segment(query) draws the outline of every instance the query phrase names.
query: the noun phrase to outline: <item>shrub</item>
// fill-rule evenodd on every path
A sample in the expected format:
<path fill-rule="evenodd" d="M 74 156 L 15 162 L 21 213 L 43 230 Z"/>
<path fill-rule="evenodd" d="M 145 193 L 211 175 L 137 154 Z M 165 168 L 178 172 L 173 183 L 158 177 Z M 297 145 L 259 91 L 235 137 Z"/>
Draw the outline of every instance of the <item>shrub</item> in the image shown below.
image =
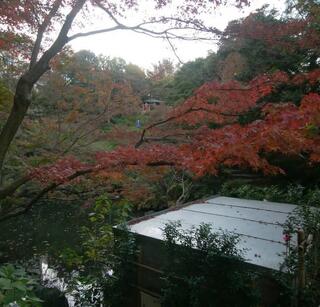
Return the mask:
<path fill-rule="evenodd" d="M 41 301 L 34 293 L 37 283 L 31 276 L 27 274 L 25 270 L 20 266 L 15 265 L 11 264 L 5 264 L 0 267 L 0 305 L 6 307 L 13 306 L 28 307 L 34 307 L 41 306 L 42 299 Z"/>
<path fill-rule="evenodd" d="M 163 306 L 173 307 L 179 307 L 214 306 L 227 307 L 256 306 L 258 294 L 255 288 L 253 287 L 255 275 L 247 269 L 243 263 L 242 252 L 236 246 L 239 240 L 238 236 L 228 233 L 216 233 L 212 232 L 211 226 L 207 224 L 202 224 L 197 228 L 193 228 L 189 230 L 183 230 L 179 222 L 167 223 L 164 229 L 166 263 L 164 269 L 162 295 Z"/>
<path fill-rule="evenodd" d="M 320 191 L 319 187 L 307 188 L 301 185 L 297 184 L 290 184 L 286 186 L 273 185 L 264 187 L 246 184 L 242 184 L 238 182 L 227 182 L 222 185 L 219 193 L 225 196 L 236 197 L 249 199 L 264 200 L 278 202 L 282 202 L 295 204 L 300 205 L 306 205 L 318 207 L 320 206 Z"/>

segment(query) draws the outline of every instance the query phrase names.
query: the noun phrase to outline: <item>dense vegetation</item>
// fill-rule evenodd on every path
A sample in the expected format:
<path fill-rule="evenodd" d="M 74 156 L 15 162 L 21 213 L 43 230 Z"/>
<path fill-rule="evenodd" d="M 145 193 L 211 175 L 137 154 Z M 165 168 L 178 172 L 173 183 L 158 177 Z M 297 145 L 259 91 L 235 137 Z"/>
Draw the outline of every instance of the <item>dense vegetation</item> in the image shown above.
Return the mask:
<path fill-rule="evenodd" d="M 170 30 L 156 31 L 145 22 L 134 27 L 124 25 L 118 20 L 124 13 L 140 6 L 134 1 L 121 1 L 112 5 L 107 1 L 51 1 L 29 0 L 23 8 L 18 1 L 4 1 L 0 6 L 0 105 L 0 263 L 19 262 L 33 271 L 32 260 L 45 254 L 66 280 L 78 304 L 99 305 L 104 289 L 113 289 L 114 297 L 104 296 L 110 305 L 120 306 L 121 293 L 117 291 L 126 287 L 127 257 L 135 257 L 134 240 L 127 236 L 123 242 L 114 242 L 112 226 L 153 210 L 158 210 L 217 193 L 228 196 L 293 203 L 304 206 L 320 206 L 320 19 L 320 8 L 317 1 L 287 1 L 287 11 L 282 14 L 264 7 L 242 19 L 232 21 L 223 32 L 205 26 L 196 16 L 213 5 L 209 2 L 186 1 L 185 6 L 179 7 L 181 15 L 171 19 L 165 16 L 157 22 L 163 27 L 188 27 L 197 32 L 213 35 L 219 38 L 219 49 L 206 57 L 178 65 L 164 58 L 147 71 L 122 59 L 97 55 L 87 50 L 76 52 L 66 45 L 71 40 L 94 33 L 68 34 L 75 17 L 82 9 L 85 15 L 94 7 L 101 9 L 116 23 L 114 30 L 126 28 L 172 41 L 178 35 Z M 0 267 L 0 304 L 7 305 L 14 300 L 23 306 L 41 306 L 41 301 L 37 297 L 45 298 L 34 281 L 19 265 L 6 264 Z M 317 302 L 319 276 L 310 275 L 310 307 Z M 318 231 L 317 218 L 309 215 L 298 225 Z M 168 5 L 168 1 L 155 1 L 156 11 Z M 104 273 L 111 270 L 119 274 L 117 282 Z M 164 300 L 172 300 L 171 285 L 166 288 Z M 52 34 L 62 23 L 57 40 L 52 41 Z M 87 292 L 79 288 L 79 281 L 90 286 Z M 247 1 L 233 1 L 238 5 L 247 5 Z M 293 250 L 290 261 L 291 266 L 296 255 Z M 241 258 L 236 250 L 231 255 Z M 199 271 L 209 263 L 200 264 Z M 168 286 L 172 277 L 168 272 Z M 252 278 L 241 274 L 240 278 Z M 214 287 L 219 286 L 209 279 Z"/>

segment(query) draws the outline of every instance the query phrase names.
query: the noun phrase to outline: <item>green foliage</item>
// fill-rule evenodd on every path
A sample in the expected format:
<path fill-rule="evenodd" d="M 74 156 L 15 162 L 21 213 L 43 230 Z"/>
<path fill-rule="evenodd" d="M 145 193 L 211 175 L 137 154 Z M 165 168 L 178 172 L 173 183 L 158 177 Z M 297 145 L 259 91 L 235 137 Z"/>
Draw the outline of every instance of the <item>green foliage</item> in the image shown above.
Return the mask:
<path fill-rule="evenodd" d="M 149 203 L 146 203 L 146 207 L 150 206 L 148 207 L 155 209 L 161 209 L 166 208 L 179 203 L 183 203 L 189 199 L 191 191 L 193 185 L 192 178 L 182 171 L 181 172 L 173 170 L 165 174 L 161 179 L 157 181 L 152 185 L 152 189 L 154 196 L 150 199 Z"/>
<path fill-rule="evenodd" d="M 286 256 L 283 265 L 286 271 L 290 273 L 291 279 L 296 278 L 299 267 L 299 254 L 295 239 L 297 236 L 297 232 L 302 230 L 304 232 L 306 240 L 302 243 L 304 247 L 303 251 L 304 255 L 304 261 L 303 266 L 305 271 L 306 281 L 306 287 L 302 291 L 300 304 L 306 307 L 313 307 L 318 306 L 320 299 L 320 267 L 319 263 L 320 251 L 320 211 L 305 205 L 303 206 L 299 206 L 289 217 L 285 225 L 285 234 L 288 239 Z M 287 286 L 293 295 L 298 296 L 298 289 L 297 290 L 287 277 Z"/>
<path fill-rule="evenodd" d="M 105 279 L 104 292 L 105 303 L 109 306 L 120 307 L 130 306 L 131 302 L 127 300 L 128 297 L 132 297 L 129 292 L 133 290 L 132 284 L 134 283 L 134 266 L 132 262 L 136 260 L 137 252 L 137 247 L 135 239 L 133 234 L 129 232 L 127 228 L 124 226 L 117 229 L 117 234 L 115 238 L 113 254 L 113 261 L 110 270 L 112 273 L 111 277 L 110 275 Z"/>
<path fill-rule="evenodd" d="M 88 265 L 92 267 L 108 261 L 110 252 L 112 251 L 113 245 L 113 233 L 112 229 L 113 225 L 120 224 L 127 220 L 131 211 L 130 205 L 125 201 L 114 203 L 107 196 L 103 195 L 97 198 L 88 214 L 88 221 L 87 225 L 81 227 L 80 234 L 82 242 L 80 249 L 65 248 L 60 255 L 60 258 L 68 268 L 77 268 Z"/>
<path fill-rule="evenodd" d="M 219 194 L 226 196 L 235 197 L 251 199 L 272 201 L 277 202 L 283 202 L 295 204 L 300 205 L 306 205 L 318 207 L 320 206 L 320 188 L 316 187 L 312 188 L 306 188 L 301 185 L 297 184 L 291 184 L 284 186 L 273 185 L 264 187 L 256 186 L 247 184 L 243 184 L 238 182 L 227 182 L 222 185 Z"/>
<path fill-rule="evenodd" d="M 176 105 L 182 102 L 187 98 L 192 95 L 193 91 L 201 85 L 207 81 L 212 80 L 218 78 L 216 66 L 216 56 L 213 52 L 205 58 L 199 58 L 193 61 L 188 62 L 181 66 L 173 76 L 165 78 L 153 84 L 152 91 L 153 96 L 165 101 L 169 105 Z"/>
<path fill-rule="evenodd" d="M 244 125 L 246 125 L 257 120 L 262 118 L 261 110 L 258 108 L 254 109 L 254 108 L 243 114 L 240 115 L 238 120 L 239 124 Z"/>
<path fill-rule="evenodd" d="M 97 262 L 104 261 L 107 253 L 109 253 L 112 248 L 113 242 L 113 237 L 112 226 L 121 223 L 128 218 L 130 211 L 130 206 L 126 202 L 114 204 L 112 201 L 105 196 L 101 196 L 96 201 L 89 216 L 89 226 L 82 227 L 82 235 L 84 239 L 83 248 L 85 258 L 89 261 Z"/>
<path fill-rule="evenodd" d="M 318 187 L 310 188 L 306 188 L 300 185 L 288 185 L 283 187 L 275 185 L 265 187 L 261 187 L 250 185 L 237 184 L 230 182 L 222 185 L 220 194 L 227 196 L 237 197 L 251 199 L 285 202 L 299 205 L 295 211 L 290 215 L 284 227 L 284 235 L 288 238 L 287 247 L 283 269 L 289 274 L 276 274 L 277 279 L 282 289 L 281 298 L 284 307 L 288 304 L 292 298 L 297 297 L 297 289 L 292 281 L 296 276 L 298 268 L 298 250 L 296 246 L 296 241 L 298 229 L 303 230 L 307 237 L 312 238 L 312 242 L 309 242 L 305 252 L 306 287 L 302 294 L 303 306 L 309 307 L 317 306 L 320 299 L 320 282 L 319 275 L 320 269 L 319 265 L 320 245 L 320 211 L 314 207 L 320 208 L 320 190 Z"/>
<path fill-rule="evenodd" d="M 127 301 L 127 297 L 130 297 L 129 291 L 133 288 L 129 285 L 133 283 L 134 266 L 131 264 L 136 257 L 137 250 L 135 240 L 132 234 L 128 232 L 126 228 L 120 227 L 117 231 L 117 236 L 112 240 L 113 244 L 108 250 L 108 254 L 102 259 L 94 259 L 94 264 L 92 258 L 90 263 L 85 263 L 80 270 L 72 275 L 68 282 L 68 290 L 72 293 L 76 306 L 100 306 L 103 302 L 108 306 L 120 307 L 121 306 L 129 306 L 130 302 Z"/>
<path fill-rule="evenodd" d="M 34 279 L 30 277 L 22 267 L 10 264 L 5 264 L 0 267 L 0 305 L 6 307 L 12 306 L 12 304 L 16 304 L 13 306 L 28 307 L 34 307 L 41 306 L 42 299 L 41 301 L 34 293 L 35 288 L 37 283 Z"/>
<path fill-rule="evenodd" d="M 83 263 L 83 259 L 84 257 L 78 252 L 74 249 L 69 247 L 67 247 L 63 249 L 59 256 L 60 261 L 61 261 L 66 268 L 71 268 L 80 267 Z"/>
<path fill-rule="evenodd" d="M 107 132 L 112 130 L 114 127 L 121 128 L 125 128 L 129 131 L 140 131 L 140 129 L 136 127 L 136 121 L 140 119 L 141 127 L 145 126 L 149 119 L 148 114 L 138 114 L 134 115 L 129 115 L 127 116 L 117 115 L 111 118 L 110 123 L 108 123 L 104 126 L 103 130 Z"/>
<path fill-rule="evenodd" d="M 13 101 L 13 94 L 7 87 L 4 83 L 4 82 L 0 80 L 0 116 L 2 112 L 8 112 L 11 105 Z"/>
<path fill-rule="evenodd" d="M 114 150 L 117 146 L 116 142 L 107 140 L 100 140 L 102 141 L 98 141 L 91 144 L 90 147 L 93 151 L 109 151 Z"/>
<path fill-rule="evenodd" d="M 0 200 L 0 214 L 4 214 L 8 211 L 13 209 L 11 208 L 18 207 L 22 204 L 20 200 L 15 197 L 12 197 L 8 196 L 8 197 L 1 199 Z"/>
<path fill-rule="evenodd" d="M 214 306 L 228 307 L 237 306 L 256 306 L 258 296 L 253 284 L 255 277 L 243 264 L 242 251 L 237 248 L 239 237 L 231 233 L 212 232 L 211 226 L 207 224 L 202 224 L 197 228 L 193 228 L 189 230 L 183 230 L 180 222 L 167 223 L 164 229 L 166 262 L 164 270 L 162 294 L 163 306 L 169 306 L 179 307 Z"/>
<path fill-rule="evenodd" d="M 206 176 L 196 179 L 198 180 L 193 180 L 193 184 L 192 188 L 190 192 L 190 196 L 189 200 L 196 200 L 205 197 L 211 196 L 217 194 L 220 188 L 221 184 L 221 179 L 215 176 L 211 175 L 206 175 Z"/>
<path fill-rule="evenodd" d="M 113 226 L 120 224 L 127 220 L 131 211 L 130 205 L 126 201 L 114 203 L 107 196 L 101 195 L 93 204 L 88 215 L 88 222 L 86 226 L 82 226 L 80 233 L 82 241 L 80 249 L 65 248 L 59 256 L 62 265 L 70 270 L 75 270 L 79 273 L 72 273 L 67 276 L 69 291 L 73 293 L 74 299 L 79 306 L 100 306 L 103 297 L 102 293 L 104 288 L 109 287 L 113 289 L 111 293 L 116 293 L 113 282 L 114 279 L 110 280 L 110 272 L 117 272 L 125 268 L 125 260 L 119 257 L 125 254 L 124 247 L 130 244 L 130 240 L 123 243 L 115 240 L 113 232 Z"/>

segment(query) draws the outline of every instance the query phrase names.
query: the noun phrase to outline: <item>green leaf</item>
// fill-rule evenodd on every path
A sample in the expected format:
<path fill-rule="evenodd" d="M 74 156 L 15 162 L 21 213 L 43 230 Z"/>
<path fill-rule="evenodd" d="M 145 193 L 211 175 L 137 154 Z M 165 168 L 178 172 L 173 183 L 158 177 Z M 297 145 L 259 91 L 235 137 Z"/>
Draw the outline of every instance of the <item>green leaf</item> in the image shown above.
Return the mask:
<path fill-rule="evenodd" d="M 39 298 L 34 296 L 29 296 L 31 297 L 27 296 L 26 295 L 26 300 L 30 302 L 40 302 L 38 303 L 45 302 Z"/>
<path fill-rule="evenodd" d="M 13 289 L 12 284 L 10 279 L 4 278 L 0 278 L 0 288 L 2 289 L 9 290 Z"/>
<path fill-rule="evenodd" d="M 12 287 L 24 292 L 28 291 L 27 290 L 27 286 L 26 283 L 25 283 L 21 281 L 17 281 L 12 283 Z"/>

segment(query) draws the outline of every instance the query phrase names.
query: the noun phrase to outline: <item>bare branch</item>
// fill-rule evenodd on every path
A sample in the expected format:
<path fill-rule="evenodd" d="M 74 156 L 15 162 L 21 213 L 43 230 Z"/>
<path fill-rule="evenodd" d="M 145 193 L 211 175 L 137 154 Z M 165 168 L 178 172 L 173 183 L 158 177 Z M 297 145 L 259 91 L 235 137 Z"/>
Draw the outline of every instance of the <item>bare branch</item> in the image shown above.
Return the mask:
<path fill-rule="evenodd" d="M 80 37 L 84 37 L 99 34 L 105 33 L 117 30 L 128 30 L 147 35 L 152 37 L 159 38 L 170 39 L 193 40 L 211 40 L 214 38 L 202 37 L 192 37 L 184 35 L 180 35 L 171 32 L 174 31 L 182 30 L 184 31 L 189 30 L 201 32 L 212 33 L 216 35 L 221 35 L 221 31 L 215 28 L 208 28 L 206 27 L 198 21 L 194 20 L 189 20 L 187 21 L 180 18 L 170 17 L 164 17 L 157 19 L 142 22 L 133 26 L 126 25 L 122 23 L 106 8 L 97 1 L 95 1 L 96 5 L 106 13 L 114 22 L 115 26 L 108 28 L 75 34 L 67 39 L 70 41 Z M 164 30 L 158 31 L 146 28 L 146 26 L 156 24 L 165 24 L 169 22 L 173 22 L 177 25 L 168 27 Z"/>
<path fill-rule="evenodd" d="M 119 26 L 113 26 L 115 27 L 108 28 L 92 31 L 80 33 L 75 34 L 69 37 L 68 38 L 68 42 L 72 41 L 73 40 L 81 37 L 85 37 L 93 35 L 105 33 L 110 32 L 117 30 L 124 30 L 126 29 Z"/>
<path fill-rule="evenodd" d="M 36 40 L 33 48 L 30 63 L 30 68 L 32 68 L 35 64 L 37 60 L 39 54 L 44 33 L 48 27 L 50 23 L 50 22 L 57 12 L 62 3 L 62 0 L 56 0 L 53 4 L 53 5 L 50 11 L 43 21 L 42 24 L 39 24 L 39 27 Z"/>
<path fill-rule="evenodd" d="M 211 27 L 210 28 L 206 27 L 203 23 L 196 19 L 191 19 L 185 20 L 178 17 L 166 17 L 164 16 L 158 19 L 154 19 L 147 21 L 142 22 L 132 27 L 130 28 L 133 28 L 149 31 L 149 30 L 145 28 L 143 29 L 142 26 L 144 26 L 152 24 L 165 24 L 169 22 L 173 22 L 177 25 L 173 28 L 185 30 L 188 29 L 204 32 L 213 33 L 217 35 L 221 35 L 223 33 L 219 29 Z M 116 25 L 129 29 L 130 27 L 125 25 L 118 20 L 112 13 L 99 2 L 95 1 L 96 5 L 105 12 L 106 12 L 109 17 L 114 21 Z M 154 32 L 156 31 L 151 31 Z"/>
<path fill-rule="evenodd" d="M 144 142 L 161 142 L 175 144 L 177 143 L 177 139 L 174 138 L 179 137 L 187 137 L 191 135 L 190 133 L 180 133 L 178 134 L 172 134 L 156 137 L 158 136 L 150 137 L 146 137 L 144 138 Z"/>
<path fill-rule="evenodd" d="M 101 4 L 100 2 L 95 0 L 96 1 L 94 1 L 97 6 L 109 15 L 110 18 L 119 26 L 123 26 L 115 17 L 109 10 L 102 5 Z"/>
<path fill-rule="evenodd" d="M 182 65 L 185 63 L 181 60 L 176 51 L 176 48 L 175 48 L 170 40 L 170 39 L 167 34 L 166 32 L 166 38 L 171 48 L 179 63 Z"/>

